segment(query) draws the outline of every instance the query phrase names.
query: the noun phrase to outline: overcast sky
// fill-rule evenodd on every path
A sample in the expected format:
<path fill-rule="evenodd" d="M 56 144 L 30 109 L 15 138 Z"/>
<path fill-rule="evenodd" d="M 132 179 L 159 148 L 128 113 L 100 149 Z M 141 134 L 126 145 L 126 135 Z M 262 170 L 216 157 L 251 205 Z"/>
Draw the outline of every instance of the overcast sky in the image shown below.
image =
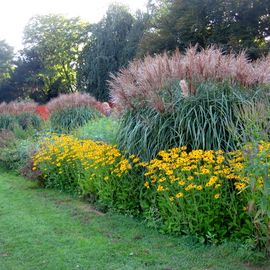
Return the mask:
<path fill-rule="evenodd" d="M 21 49 L 22 33 L 24 28 L 30 18 L 35 15 L 39 14 L 60 13 L 70 17 L 73 16 L 79 16 L 90 22 L 97 22 L 105 13 L 109 4 L 115 2 L 122 3 L 129 6 L 132 11 L 145 8 L 147 0 L 133 0 L 135 1 L 127 0 L 80 0 L 2 0 L 0 10 L 0 40 L 5 39 L 9 44 L 17 49 Z"/>

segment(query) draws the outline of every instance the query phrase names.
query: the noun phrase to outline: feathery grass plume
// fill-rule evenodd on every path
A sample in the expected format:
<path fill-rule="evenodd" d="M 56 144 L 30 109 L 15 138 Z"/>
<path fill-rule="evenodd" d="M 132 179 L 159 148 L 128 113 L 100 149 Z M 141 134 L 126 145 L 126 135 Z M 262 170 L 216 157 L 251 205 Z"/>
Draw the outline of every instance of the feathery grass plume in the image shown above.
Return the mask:
<path fill-rule="evenodd" d="M 185 80 L 181 80 L 179 83 L 182 93 L 183 97 L 188 97 L 189 95 L 189 91 L 188 86 Z"/>
<path fill-rule="evenodd" d="M 187 80 L 190 94 L 195 94 L 197 85 L 205 81 L 229 82 L 233 84 L 238 84 L 244 87 L 252 87 L 257 85 L 270 83 L 270 56 L 258 60 L 254 62 L 250 62 L 247 58 L 244 52 L 237 55 L 231 53 L 226 55 L 219 49 L 214 46 L 198 51 L 196 46 L 188 48 L 185 54 L 181 54 L 177 50 L 171 57 L 166 53 L 152 57 L 148 56 L 141 60 L 137 60 L 130 63 L 128 67 L 121 70 L 116 74 L 111 76 L 110 87 L 112 100 L 119 111 L 123 111 L 126 109 L 148 107 L 153 108 L 158 110 L 171 107 L 164 104 L 164 96 L 171 97 L 169 84 L 175 81 Z"/>
<path fill-rule="evenodd" d="M 88 107 L 95 109 L 100 111 L 100 103 L 92 96 L 86 93 L 82 93 L 76 92 L 75 93 L 67 94 L 61 94 L 57 97 L 52 99 L 47 105 L 48 108 L 50 113 L 61 111 L 65 109 L 71 108 Z"/>
<path fill-rule="evenodd" d="M 19 114 L 28 112 L 31 113 L 35 113 L 35 112 L 37 104 L 38 103 L 32 102 L 21 101 L 21 102 L 14 101 L 9 103 L 3 102 L 0 105 L 0 114 L 19 115 Z"/>
<path fill-rule="evenodd" d="M 190 47 L 184 55 L 177 51 L 171 56 L 165 54 L 152 57 L 148 56 L 143 60 L 137 60 L 131 63 L 127 68 L 123 69 L 117 74 L 113 75 L 110 83 L 112 99 L 116 108 L 122 116 L 119 132 L 117 138 L 118 144 L 121 150 L 126 150 L 146 160 L 153 158 L 161 150 L 184 145 L 190 150 L 195 149 L 220 149 L 227 151 L 236 149 L 241 143 L 236 138 L 246 136 L 240 133 L 246 132 L 243 121 L 237 115 L 237 110 L 243 106 L 254 102 L 265 90 L 269 92 L 270 78 L 270 57 L 266 57 L 255 62 L 250 62 L 246 57 L 244 52 L 238 55 L 230 54 L 226 55 L 213 46 L 198 52 L 197 47 Z"/>

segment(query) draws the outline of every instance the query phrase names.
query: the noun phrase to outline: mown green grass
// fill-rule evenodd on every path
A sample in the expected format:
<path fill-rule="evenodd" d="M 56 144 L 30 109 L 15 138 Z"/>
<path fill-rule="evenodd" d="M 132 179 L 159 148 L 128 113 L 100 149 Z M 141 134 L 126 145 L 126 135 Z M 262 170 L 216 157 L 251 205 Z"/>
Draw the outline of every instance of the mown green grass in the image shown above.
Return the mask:
<path fill-rule="evenodd" d="M 38 188 L 37 184 L 11 174 L 0 171 L 0 269 L 6 270 L 35 269 L 54 269 L 58 270 L 79 269 L 179 269 L 238 269 L 269 269 L 270 262 L 261 258 L 259 253 L 250 252 L 234 244 L 230 243 L 216 247 L 204 246 L 196 243 L 189 238 L 183 238 L 164 235 L 131 218 L 113 213 L 102 214 L 96 211 L 88 204 L 70 196 L 54 191 Z"/>

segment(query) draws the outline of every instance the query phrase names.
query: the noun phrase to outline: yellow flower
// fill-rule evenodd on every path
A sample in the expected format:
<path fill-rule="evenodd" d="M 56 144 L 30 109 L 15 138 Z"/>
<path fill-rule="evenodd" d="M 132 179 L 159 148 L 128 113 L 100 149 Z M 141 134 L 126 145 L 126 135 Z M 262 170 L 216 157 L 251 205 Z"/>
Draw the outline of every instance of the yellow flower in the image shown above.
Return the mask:
<path fill-rule="evenodd" d="M 208 182 L 206 183 L 206 187 L 210 187 L 216 183 L 218 179 L 216 176 L 212 176 Z"/>
<path fill-rule="evenodd" d="M 159 185 L 158 186 L 157 191 L 160 192 L 165 190 L 163 186 Z"/>
<path fill-rule="evenodd" d="M 176 194 L 176 198 L 181 198 L 185 195 L 181 192 L 180 192 Z"/>
<path fill-rule="evenodd" d="M 220 198 L 220 194 L 215 194 L 214 197 L 215 199 L 219 199 Z"/>
<path fill-rule="evenodd" d="M 233 185 L 235 185 L 236 189 L 240 191 L 244 189 L 246 186 L 246 184 L 244 183 L 237 182 Z"/>
<path fill-rule="evenodd" d="M 204 188 L 200 185 L 195 188 L 200 191 L 201 190 Z"/>
<path fill-rule="evenodd" d="M 150 188 L 149 183 L 150 182 L 145 182 L 144 185 L 148 190 Z"/>

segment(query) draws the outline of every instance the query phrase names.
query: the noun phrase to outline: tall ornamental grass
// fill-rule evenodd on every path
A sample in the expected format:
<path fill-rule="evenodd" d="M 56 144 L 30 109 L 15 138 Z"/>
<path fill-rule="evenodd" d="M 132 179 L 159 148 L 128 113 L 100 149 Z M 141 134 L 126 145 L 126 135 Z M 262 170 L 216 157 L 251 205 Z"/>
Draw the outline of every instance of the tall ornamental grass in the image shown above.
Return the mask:
<path fill-rule="evenodd" d="M 238 116 L 238 110 L 245 105 L 252 104 L 260 92 L 247 92 L 239 86 L 232 87 L 229 83 L 220 83 L 206 82 L 198 86 L 196 95 L 186 97 L 181 94 L 181 88 L 177 82 L 171 87 L 174 97 L 169 107 L 163 112 L 158 111 L 150 107 L 126 110 L 121 117 L 120 126 L 117 138 L 120 149 L 126 150 L 133 154 L 137 155 L 145 160 L 149 160 L 154 157 L 160 150 L 180 146 L 187 146 L 189 150 L 195 149 L 214 150 L 221 149 L 225 151 L 231 151 L 237 148 L 241 142 L 239 139 L 245 131 L 242 127 L 243 123 Z"/>
<path fill-rule="evenodd" d="M 110 83 L 112 99 L 122 119 L 118 136 L 118 141 L 120 148 L 148 160 L 155 156 L 160 150 L 183 145 L 187 146 L 189 150 L 194 149 L 221 149 L 227 151 L 235 149 L 243 143 L 239 139 L 245 130 L 237 113 L 244 105 L 253 103 L 260 96 L 264 95 L 269 90 L 270 74 L 270 56 L 252 63 L 247 60 L 244 54 L 236 55 L 223 55 L 221 51 L 212 47 L 198 52 L 196 47 L 188 49 L 184 56 L 177 52 L 170 56 L 166 54 L 153 57 L 147 57 L 143 60 L 139 60 L 130 64 L 128 68 L 121 70 L 117 75 L 113 76 Z"/>
<path fill-rule="evenodd" d="M 69 132 L 74 129 L 80 127 L 84 125 L 91 120 L 93 120 L 99 117 L 100 117 L 100 113 L 94 109 L 87 107 L 72 107 L 70 108 L 68 107 L 61 110 L 53 112 L 50 117 L 51 125 L 53 131 L 58 132 Z"/>
<path fill-rule="evenodd" d="M 22 113 L 35 113 L 36 107 L 37 107 L 37 103 L 33 102 L 22 101 L 20 102 L 15 101 L 8 103 L 4 102 L 0 103 L 0 114 L 18 115 Z"/>
<path fill-rule="evenodd" d="M 186 86 L 182 83 L 184 95 L 195 95 L 198 84 L 208 81 L 223 82 L 229 82 L 231 85 L 238 84 L 246 88 L 251 88 L 258 85 L 266 85 L 270 83 L 270 55 L 251 63 L 247 58 L 244 53 L 238 55 L 232 54 L 225 54 L 220 50 L 212 47 L 198 51 L 198 47 L 190 47 L 184 55 L 177 51 L 171 56 L 167 54 L 159 55 L 153 57 L 149 56 L 142 60 L 137 60 L 131 63 L 128 67 L 121 70 L 116 75 L 112 75 L 112 79 L 110 85 L 112 99 L 119 111 L 124 111 L 130 109 L 136 109 L 145 107 L 149 107 L 161 112 L 171 107 L 170 104 L 173 100 L 165 100 L 163 96 L 173 97 L 174 94 L 170 86 L 172 82 L 176 81 L 181 82 L 186 81 Z"/>
<path fill-rule="evenodd" d="M 50 100 L 47 104 L 48 109 L 50 113 L 61 111 L 68 108 L 73 108 L 86 107 L 95 108 L 97 107 L 97 103 L 96 99 L 92 96 L 88 94 L 84 93 L 74 92 L 76 93 L 66 94 L 61 94 L 57 97 Z"/>

